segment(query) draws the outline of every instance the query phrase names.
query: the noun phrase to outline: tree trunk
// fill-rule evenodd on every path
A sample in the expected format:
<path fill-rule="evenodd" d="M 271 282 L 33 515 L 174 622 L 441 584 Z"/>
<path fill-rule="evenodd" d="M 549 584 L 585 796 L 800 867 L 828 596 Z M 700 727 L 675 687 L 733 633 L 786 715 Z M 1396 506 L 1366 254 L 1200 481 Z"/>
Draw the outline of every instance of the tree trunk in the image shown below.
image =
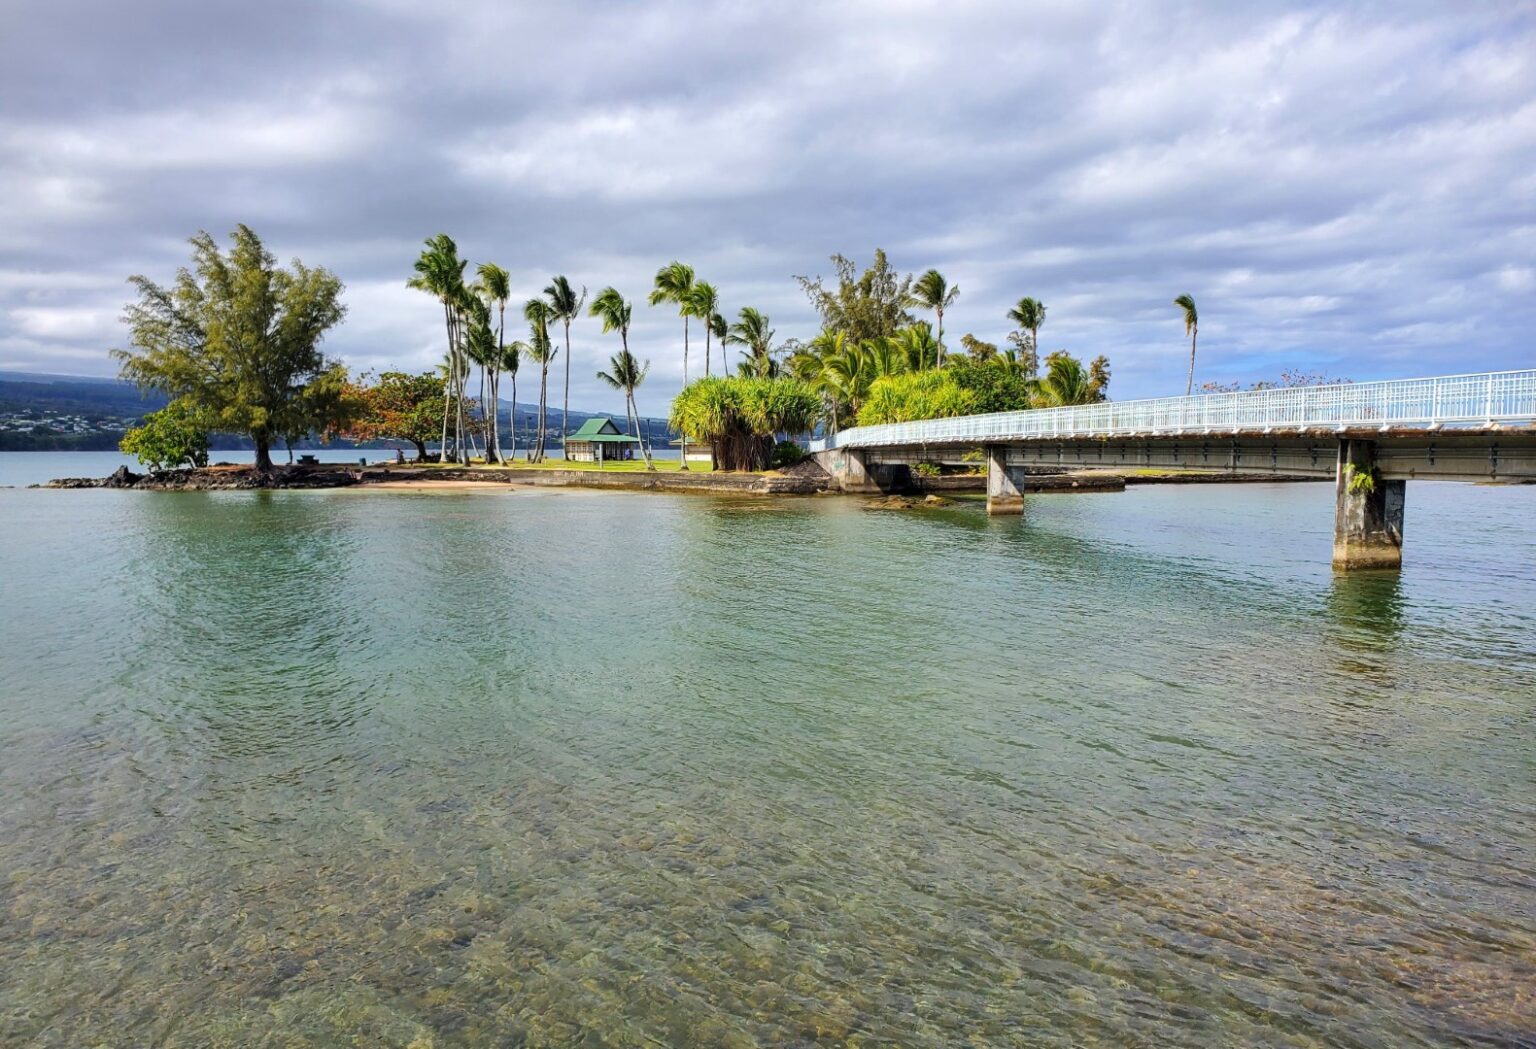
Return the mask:
<path fill-rule="evenodd" d="M 680 431 L 680 444 L 679 448 L 680 464 L 680 470 L 685 472 L 689 469 L 687 461 L 688 442 L 686 432 Z M 689 332 L 688 319 L 685 315 L 685 335 L 683 369 L 684 386 L 688 384 Z"/>
<path fill-rule="evenodd" d="M 427 448 L 422 440 L 412 438 L 412 442 L 415 446 L 417 450 L 417 463 L 426 463 L 428 456 Z"/>
<path fill-rule="evenodd" d="M 514 464 L 516 460 L 517 444 L 517 383 L 515 370 L 512 374 L 512 394 L 511 407 L 509 413 L 509 422 L 511 427 L 512 449 L 511 459 Z"/>
<path fill-rule="evenodd" d="M 530 461 L 537 462 L 543 462 L 546 428 L 547 378 L 547 361 L 541 368 L 541 379 L 537 431 L 535 445 L 530 454 Z"/>
<path fill-rule="evenodd" d="M 712 329 L 706 317 L 706 349 L 705 372 L 707 378 L 710 374 L 710 370 L 711 364 L 710 360 L 711 352 L 711 343 Z"/>
<path fill-rule="evenodd" d="M 270 440 L 267 435 L 253 433 L 252 437 L 255 444 L 255 470 L 261 474 L 267 474 L 272 471 L 273 465 L 270 454 Z"/>
<path fill-rule="evenodd" d="M 937 327 L 936 366 L 941 366 L 943 362 L 944 347 L 943 342 L 943 310 L 940 308 L 936 310 L 937 318 Z"/>
<path fill-rule="evenodd" d="M 446 328 L 449 345 L 449 371 L 444 388 L 445 394 L 444 398 L 443 419 L 439 453 L 439 463 L 446 463 L 448 452 L 448 427 L 452 397 L 452 386 L 454 351 L 454 335 L 449 307 L 446 301 L 444 303 Z"/>
<path fill-rule="evenodd" d="M 562 458 L 569 460 L 569 456 L 566 447 L 566 440 L 569 436 L 568 413 L 571 354 L 569 332 L 569 317 L 564 322 L 565 347 L 567 355 L 565 365 L 563 405 L 562 414 Z"/>
<path fill-rule="evenodd" d="M 1186 393 L 1186 397 L 1192 394 L 1193 373 L 1195 364 L 1196 344 L 1198 329 L 1196 328 L 1191 331 L 1191 349 Z"/>

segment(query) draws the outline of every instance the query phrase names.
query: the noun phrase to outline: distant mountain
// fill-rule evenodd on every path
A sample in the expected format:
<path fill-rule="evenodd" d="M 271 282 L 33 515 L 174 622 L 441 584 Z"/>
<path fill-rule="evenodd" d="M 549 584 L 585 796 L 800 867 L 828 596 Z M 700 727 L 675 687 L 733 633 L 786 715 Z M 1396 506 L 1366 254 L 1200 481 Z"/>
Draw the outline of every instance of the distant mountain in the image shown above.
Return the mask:
<path fill-rule="evenodd" d="M 0 371 L 0 450 L 114 450 L 124 431 L 145 415 L 164 406 L 167 400 L 162 394 L 143 394 L 132 384 L 116 379 L 22 372 Z M 519 446 L 525 448 L 536 426 L 537 404 L 499 402 L 504 445 L 511 447 L 512 413 L 516 411 Z M 640 424 L 645 437 L 660 447 L 676 438 L 663 419 L 643 417 Z M 249 449 L 250 441 L 236 435 L 214 435 L 212 445 L 215 450 Z M 546 407 L 546 422 L 556 447 L 563 427 L 559 407 Z M 587 419 L 608 414 L 571 410 L 569 430 L 578 429 Z M 628 427 L 621 414 L 612 416 L 622 430 Z M 317 442 L 306 441 L 294 447 L 317 448 Z M 331 447 L 348 447 L 347 442 L 334 442 Z M 381 442 L 372 447 L 394 447 Z"/>
<path fill-rule="evenodd" d="M 143 394 L 132 384 L 115 379 L 56 375 L 37 373 L 0 371 L 0 412 L 45 411 L 64 413 L 76 413 L 135 419 L 164 406 L 167 399 L 161 394 Z"/>

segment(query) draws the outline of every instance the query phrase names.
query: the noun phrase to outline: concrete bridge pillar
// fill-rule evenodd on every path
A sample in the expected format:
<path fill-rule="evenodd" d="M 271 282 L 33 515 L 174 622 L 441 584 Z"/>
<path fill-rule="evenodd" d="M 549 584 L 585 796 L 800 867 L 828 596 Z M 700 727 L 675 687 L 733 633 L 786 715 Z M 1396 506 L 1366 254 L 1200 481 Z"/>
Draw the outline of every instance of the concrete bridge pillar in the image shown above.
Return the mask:
<path fill-rule="evenodd" d="M 1406 481 L 1383 481 L 1378 470 L 1376 441 L 1350 438 L 1339 441 L 1336 480 L 1336 503 L 1333 568 L 1341 570 L 1401 567 Z"/>
<path fill-rule="evenodd" d="M 873 494 L 883 491 L 870 467 L 862 450 L 849 448 L 831 450 L 815 453 L 815 459 L 828 473 L 843 492 Z"/>
<path fill-rule="evenodd" d="M 987 514 L 992 515 L 1018 515 L 1023 513 L 1025 477 L 1025 469 L 1020 466 L 1010 466 L 1007 462 L 1007 447 L 999 445 L 988 445 L 985 450 L 987 465 Z"/>

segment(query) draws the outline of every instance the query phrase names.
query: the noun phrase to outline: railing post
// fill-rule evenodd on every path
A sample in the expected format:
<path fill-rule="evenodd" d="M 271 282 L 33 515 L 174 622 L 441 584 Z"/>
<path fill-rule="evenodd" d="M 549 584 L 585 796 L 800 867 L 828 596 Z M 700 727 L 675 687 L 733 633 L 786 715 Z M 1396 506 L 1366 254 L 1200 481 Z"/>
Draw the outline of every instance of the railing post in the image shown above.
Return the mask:
<path fill-rule="evenodd" d="M 1485 408 L 1485 425 L 1492 426 L 1493 422 L 1494 378 L 1493 374 L 1489 374 L 1486 383 Z"/>

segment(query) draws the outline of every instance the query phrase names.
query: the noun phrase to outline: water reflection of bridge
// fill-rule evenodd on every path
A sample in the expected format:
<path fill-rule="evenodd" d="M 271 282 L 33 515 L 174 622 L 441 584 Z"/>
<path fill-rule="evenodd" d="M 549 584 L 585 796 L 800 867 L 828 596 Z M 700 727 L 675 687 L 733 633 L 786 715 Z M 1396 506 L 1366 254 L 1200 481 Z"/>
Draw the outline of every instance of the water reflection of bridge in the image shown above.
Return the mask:
<path fill-rule="evenodd" d="M 845 491 L 886 490 L 897 468 L 917 461 L 950 459 L 977 448 L 983 450 L 988 472 L 988 513 L 1015 514 L 1023 512 L 1024 477 L 1031 467 L 1216 471 L 1312 475 L 1336 479 L 1334 563 L 1337 568 L 1397 567 L 1401 558 L 1406 481 L 1413 479 L 1536 483 L 1536 369 L 1455 376 L 1175 397 L 940 419 L 847 429 L 811 445 Z"/>

